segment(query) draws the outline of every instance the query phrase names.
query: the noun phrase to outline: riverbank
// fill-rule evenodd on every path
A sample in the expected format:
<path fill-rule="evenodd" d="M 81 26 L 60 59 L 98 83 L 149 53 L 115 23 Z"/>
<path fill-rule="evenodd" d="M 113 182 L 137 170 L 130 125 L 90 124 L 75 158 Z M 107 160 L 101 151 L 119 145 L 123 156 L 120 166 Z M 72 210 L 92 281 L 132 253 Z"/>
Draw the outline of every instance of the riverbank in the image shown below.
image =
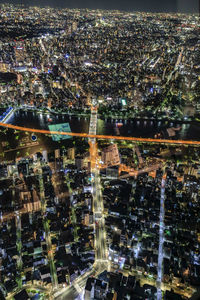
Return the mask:
<path fill-rule="evenodd" d="M 190 122 L 196 123 L 200 125 L 200 116 L 196 117 L 182 116 L 171 116 L 161 115 L 149 116 L 149 114 L 145 114 L 143 111 L 134 113 L 133 111 L 132 114 L 129 110 L 125 110 L 121 111 L 115 110 L 117 111 L 107 112 L 109 113 L 105 112 L 98 111 L 98 118 L 103 120 L 107 120 L 112 119 L 117 121 L 120 120 L 131 120 L 129 119 L 142 120 L 157 121 L 159 122 L 164 121 L 169 122 L 173 122 L 192 123 Z M 13 107 L 17 112 L 19 110 L 30 111 L 44 114 L 45 115 L 51 114 L 56 115 L 64 115 L 82 117 L 90 117 L 91 110 L 89 109 L 78 109 L 68 110 L 70 109 L 62 110 L 56 110 L 48 108 L 39 108 L 31 106 L 25 105 L 21 106 L 17 106 Z M 0 110 L 5 110 L 10 106 L 2 106 L 1 105 Z"/>
<path fill-rule="evenodd" d="M 172 121 L 165 119 L 155 120 L 157 119 L 133 118 L 126 119 L 120 118 L 109 118 L 105 119 L 98 115 L 97 124 L 97 134 L 100 135 L 125 136 L 129 137 L 150 138 L 155 138 L 156 135 L 166 139 L 170 138 L 175 139 L 199 141 L 200 139 L 200 122 L 184 121 L 180 120 Z M 45 113 L 39 110 L 17 109 L 12 115 L 7 122 L 8 123 L 13 125 L 36 129 L 49 130 L 49 125 L 68 123 L 72 132 L 77 133 L 89 133 L 89 128 L 90 116 L 84 115 L 66 114 L 53 113 L 49 111 Z M 180 130 L 175 132 L 175 136 L 171 137 L 168 134 L 168 128 L 180 128 Z"/>

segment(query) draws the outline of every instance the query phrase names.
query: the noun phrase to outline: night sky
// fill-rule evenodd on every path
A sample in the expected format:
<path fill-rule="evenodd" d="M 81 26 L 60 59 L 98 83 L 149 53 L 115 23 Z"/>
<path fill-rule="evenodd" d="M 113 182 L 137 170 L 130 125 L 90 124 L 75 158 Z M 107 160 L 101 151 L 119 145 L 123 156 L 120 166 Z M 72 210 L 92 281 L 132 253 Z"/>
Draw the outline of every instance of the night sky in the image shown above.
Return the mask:
<path fill-rule="evenodd" d="M 29 5 L 37 5 L 44 6 L 48 5 L 54 7 L 58 7 L 81 8 L 89 8 L 94 9 L 98 8 L 105 9 L 117 9 L 129 11 L 137 11 L 160 12 L 193 12 L 198 13 L 198 4 L 199 0 L 6 0 L 4 1 L 0 0 L 0 4 L 5 2 L 10 3 L 21 3 Z"/>

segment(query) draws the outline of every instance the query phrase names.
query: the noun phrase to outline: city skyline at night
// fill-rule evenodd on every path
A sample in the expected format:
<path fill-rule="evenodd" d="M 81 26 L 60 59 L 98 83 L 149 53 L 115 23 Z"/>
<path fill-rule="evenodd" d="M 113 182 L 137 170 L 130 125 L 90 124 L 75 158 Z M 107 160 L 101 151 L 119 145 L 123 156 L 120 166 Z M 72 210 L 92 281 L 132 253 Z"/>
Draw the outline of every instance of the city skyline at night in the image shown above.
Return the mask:
<path fill-rule="evenodd" d="M 0 300 L 52 300 L 188 300 L 198 296 L 200 281 L 200 161 L 200 48 L 198 2 L 182 0 L 161 2 L 156 0 L 148 1 L 76 1 L 12 1 L 0 4 L 0 255 Z"/>

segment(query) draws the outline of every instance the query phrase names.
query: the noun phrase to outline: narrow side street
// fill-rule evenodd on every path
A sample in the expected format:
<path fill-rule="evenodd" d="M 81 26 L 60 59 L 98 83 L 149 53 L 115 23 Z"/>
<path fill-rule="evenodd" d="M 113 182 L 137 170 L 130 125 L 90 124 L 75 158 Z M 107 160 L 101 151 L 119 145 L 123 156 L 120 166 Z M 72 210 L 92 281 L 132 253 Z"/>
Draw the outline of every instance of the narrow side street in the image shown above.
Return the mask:
<path fill-rule="evenodd" d="M 159 224 L 160 222 L 159 235 L 159 243 L 158 260 L 158 264 L 157 283 L 157 300 L 162 300 L 162 292 L 161 287 L 163 275 L 163 252 L 164 234 L 164 222 L 165 210 L 164 206 L 165 196 L 165 185 L 166 183 L 165 174 L 162 179 L 161 186 L 160 206 L 160 219 Z"/>

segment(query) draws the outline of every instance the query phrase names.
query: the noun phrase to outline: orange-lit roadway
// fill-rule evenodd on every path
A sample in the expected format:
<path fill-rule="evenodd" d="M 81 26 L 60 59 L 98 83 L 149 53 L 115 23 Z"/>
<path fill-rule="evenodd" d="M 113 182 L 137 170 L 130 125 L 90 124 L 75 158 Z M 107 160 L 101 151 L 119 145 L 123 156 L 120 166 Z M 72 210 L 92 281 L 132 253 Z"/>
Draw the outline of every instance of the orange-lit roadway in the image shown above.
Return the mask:
<path fill-rule="evenodd" d="M 200 141 L 179 140 L 160 139 L 146 138 L 127 137 L 121 136 L 99 135 L 93 135 L 85 133 L 62 132 L 45 130 L 29 128 L 9 124 L 5 124 L 0 122 L 0 126 L 3 127 L 21 131 L 45 134 L 58 135 L 65 135 L 79 137 L 88 138 L 107 139 L 123 140 L 139 142 L 161 143 L 170 144 L 194 145 L 200 145 Z"/>

